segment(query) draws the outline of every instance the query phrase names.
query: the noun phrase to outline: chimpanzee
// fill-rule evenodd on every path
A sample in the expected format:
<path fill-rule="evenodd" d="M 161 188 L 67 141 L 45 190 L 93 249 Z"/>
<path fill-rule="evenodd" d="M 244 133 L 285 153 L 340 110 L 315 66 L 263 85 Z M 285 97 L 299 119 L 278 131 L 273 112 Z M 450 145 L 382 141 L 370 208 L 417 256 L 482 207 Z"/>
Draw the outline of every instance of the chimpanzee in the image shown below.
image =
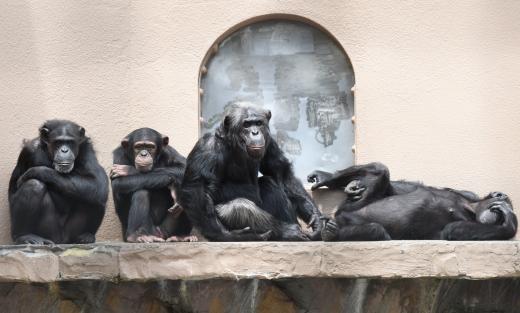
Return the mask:
<path fill-rule="evenodd" d="M 315 171 L 308 176 L 308 181 L 316 183 L 312 186 L 313 190 L 322 186 L 332 189 L 344 189 L 347 197 L 335 214 L 335 220 L 326 220 L 322 233 L 323 240 L 328 241 L 384 240 L 395 239 L 433 239 L 456 240 L 506 240 L 515 236 L 517 228 L 517 219 L 510 200 L 506 195 L 500 192 L 494 192 L 483 198 L 470 191 L 463 191 L 446 188 L 442 189 L 426 186 L 420 183 L 404 181 L 390 181 L 390 174 L 386 166 L 380 163 L 371 163 L 366 165 L 354 166 L 333 174 L 321 171 Z"/>
<path fill-rule="evenodd" d="M 11 220 L 11 233 L 13 241 L 18 244 L 90 243 L 95 242 L 95 235 L 103 219 L 108 195 L 108 177 L 98 162 L 90 139 L 85 136 L 85 129 L 75 123 L 65 120 L 48 120 L 39 128 L 39 138 L 25 141 L 9 183 L 9 200 Z"/>
<path fill-rule="evenodd" d="M 139 128 L 127 135 L 113 152 L 113 166 L 110 174 L 116 211 L 122 225 L 124 241 L 133 242 L 195 241 L 196 237 L 190 235 L 192 226 L 186 214 L 176 202 L 176 190 L 180 187 L 185 167 L 185 158 L 169 145 L 169 138 L 150 128 Z"/>
<path fill-rule="evenodd" d="M 268 124 L 271 117 L 271 112 L 246 103 L 231 105 L 215 134 L 205 134 L 197 143 L 189 155 L 180 195 L 180 202 L 195 225 L 206 238 L 213 241 L 297 240 L 319 239 L 321 233 L 320 218 L 321 214 L 301 183 L 294 175 L 291 164 L 271 137 Z M 311 226 L 314 232 L 309 236 L 302 231 L 298 222 L 298 217 Z"/>

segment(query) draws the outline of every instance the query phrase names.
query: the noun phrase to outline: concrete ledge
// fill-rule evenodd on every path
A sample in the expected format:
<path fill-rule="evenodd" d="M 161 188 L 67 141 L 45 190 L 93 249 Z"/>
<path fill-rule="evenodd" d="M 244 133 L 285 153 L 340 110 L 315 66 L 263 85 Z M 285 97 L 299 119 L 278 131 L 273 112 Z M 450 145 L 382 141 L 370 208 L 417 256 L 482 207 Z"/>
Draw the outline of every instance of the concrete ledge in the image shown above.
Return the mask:
<path fill-rule="evenodd" d="M 212 243 L 208 242 L 192 243 L 150 244 L 102 243 L 91 245 L 62 245 L 53 247 L 37 246 L 0 246 L 0 281 L 45 282 L 76 280 L 112 280 L 135 281 L 169 280 L 236 279 L 256 278 L 269 280 L 287 278 L 423 278 L 427 277 L 480 279 L 520 277 L 520 241 L 458 242 L 436 241 L 392 241 L 387 242 L 297 243 L 277 242 L 231 243 Z"/>

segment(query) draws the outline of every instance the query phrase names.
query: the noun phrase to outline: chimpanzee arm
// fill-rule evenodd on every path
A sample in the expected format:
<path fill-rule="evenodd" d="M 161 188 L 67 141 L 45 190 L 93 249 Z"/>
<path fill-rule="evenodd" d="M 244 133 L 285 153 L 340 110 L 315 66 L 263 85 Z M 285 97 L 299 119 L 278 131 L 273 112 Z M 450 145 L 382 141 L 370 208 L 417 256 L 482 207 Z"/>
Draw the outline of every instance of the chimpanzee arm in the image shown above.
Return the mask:
<path fill-rule="evenodd" d="M 156 167 L 151 171 L 146 173 L 139 173 L 127 176 L 117 177 L 112 179 L 112 186 L 115 193 L 131 193 L 141 189 L 155 189 L 166 188 L 173 184 L 175 189 L 179 187 L 185 170 L 185 158 L 183 157 L 172 148 L 168 146 L 162 152 L 163 155 L 158 159 Z M 122 149 L 116 149 L 114 152 L 114 164 L 129 165 L 134 166 L 124 154 Z"/>
<path fill-rule="evenodd" d="M 108 181 L 107 176 L 103 169 L 98 163 L 90 143 L 88 142 L 81 153 L 81 157 L 77 157 L 75 168 L 70 174 L 62 174 L 51 168 L 46 166 L 39 166 L 31 167 L 22 175 L 18 178 L 17 182 L 18 186 L 29 179 L 36 179 L 46 184 L 50 188 L 55 190 L 67 196 L 104 208 L 108 197 Z"/>
<path fill-rule="evenodd" d="M 386 166 L 380 163 L 375 162 L 364 165 L 351 166 L 343 170 L 338 171 L 333 174 L 317 170 L 308 175 L 307 181 L 315 184 L 310 188 L 314 190 L 323 186 L 332 189 L 342 189 L 346 187 L 349 182 L 355 179 L 369 175 L 379 176 L 384 175 L 389 175 Z"/>
<path fill-rule="evenodd" d="M 17 163 L 12 173 L 9 183 L 9 188 L 8 193 L 10 198 L 18 189 L 17 183 L 19 178 L 25 173 L 30 166 L 31 160 L 31 152 L 27 146 L 24 146 L 18 158 Z"/>
<path fill-rule="evenodd" d="M 270 176 L 283 185 L 286 192 L 294 207 L 295 205 L 297 215 L 312 228 L 315 233 L 313 237 L 318 235 L 321 231 L 322 224 L 320 220 L 322 214 L 310 196 L 304 188 L 300 180 L 295 177 L 290 161 L 286 158 L 276 142 L 273 140 L 269 145 L 260 167 L 260 172 L 264 175 Z"/>
<path fill-rule="evenodd" d="M 512 210 L 503 210 L 502 213 L 504 220 L 500 225 L 492 224 L 485 224 L 469 221 L 461 221 L 453 222 L 445 226 L 441 233 L 441 239 L 448 240 L 505 240 L 513 238 L 516 235 L 518 222 L 516 216 Z"/>
<path fill-rule="evenodd" d="M 222 224 L 218 217 L 213 200 L 216 193 L 219 192 L 219 169 L 225 161 L 223 160 L 224 148 L 214 142 L 215 137 L 205 136 L 197 143 L 188 157 L 187 165 L 182 184 L 181 191 L 178 195 L 180 204 L 184 209 L 190 219 L 199 230 L 203 236 L 212 241 L 258 241 L 268 239 L 259 234 L 253 233 L 246 229 L 242 230 L 229 231 Z"/>

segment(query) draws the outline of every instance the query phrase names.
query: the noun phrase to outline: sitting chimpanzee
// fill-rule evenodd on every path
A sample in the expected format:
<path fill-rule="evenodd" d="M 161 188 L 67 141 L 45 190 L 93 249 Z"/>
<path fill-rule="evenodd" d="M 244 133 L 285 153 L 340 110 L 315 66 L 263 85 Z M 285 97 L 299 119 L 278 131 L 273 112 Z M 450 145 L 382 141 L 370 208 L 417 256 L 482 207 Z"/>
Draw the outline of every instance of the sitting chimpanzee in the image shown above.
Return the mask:
<path fill-rule="evenodd" d="M 215 134 L 206 134 L 201 138 L 188 156 L 187 165 L 180 196 L 180 202 L 195 225 L 206 238 L 213 241 L 296 240 L 320 239 L 320 220 L 321 214 L 299 180 L 294 176 L 291 164 L 283 154 L 276 142 L 271 138 L 268 125 L 271 115 L 270 111 L 245 104 L 239 105 L 233 104 Z M 302 231 L 298 222 L 298 217 L 311 226 L 315 233 L 308 235 Z"/>
<path fill-rule="evenodd" d="M 13 240 L 16 244 L 90 243 L 95 242 L 95 235 L 104 216 L 108 192 L 108 177 L 97 161 L 90 139 L 85 136 L 85 129 L 72 122 L 64 120 L 49 120 L 39 129 L 40 137 L 25 142 L 10 180 L 9 187 L 9 198 L 11 221 L 11 232 Z"/>
<path fill-rule="evenodd" d="M 150 128 L 140 128 L 130 133 L 113 152 L 113 166 L 110 174 L 116 211 L 122 225 L 124 241 L 133 242 L 193 241 L 198 239 L 194 236 L 190 236 L 192 225 L 180 206 L 176 202 L 176 189 L 180 187 L 185 167 L 185 158 L 169 145 L 169 138 Z"/>
<path fill-rule="evenodd" d="M 322 232 L 322 240 L 331 241 L 382 240 L 395 239 L 434 239 L 457 240 L 506 240 L 515 236 L 517 228 L 517 219 L 510 200 L 505 194 L 498 192 L 490 193 L 486 198 L 481 198 L 472 192 L 430 187 L 418 183 L 403 181 L 390 181 L 390 175 L 387 167 L 379 163 L 372 163 L 367 165 L 353 166 L 333 174 L 316 170 L 308 176 L 309 182 L 314 182 L 313 190 L 322 186 L 332 189 L 344 189 L 347 197 L 335 214 L 335 221 L 327 220 Z"/>

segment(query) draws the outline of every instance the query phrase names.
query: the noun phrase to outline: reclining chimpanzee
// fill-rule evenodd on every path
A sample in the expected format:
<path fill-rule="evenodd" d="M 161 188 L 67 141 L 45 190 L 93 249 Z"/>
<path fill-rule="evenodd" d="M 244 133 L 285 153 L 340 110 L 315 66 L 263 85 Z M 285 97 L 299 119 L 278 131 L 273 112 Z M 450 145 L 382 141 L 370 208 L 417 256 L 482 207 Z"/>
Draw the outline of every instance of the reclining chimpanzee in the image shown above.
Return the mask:
<path fill-rule="evenodd" d="M 185 158 L 169 145 L 169 139 L 151 128 L 140 128 L 132 132 L 123 139 L 120 146 L 113 151 L 113 166 L 110 174 L 116 211 L 122 225 L 124 240 L 130 242 L 197 241 L 196 236 L 190 236 L 192 226 L 186 214 L 176 202 L 176 191 L 180 186 L 185 167 Z"/>
<path fill-rule="evenodd" d="M 64 120 L 49 120 L 39 129 L 40 137 L 25 142 L 9 183 L 9 200 L 11 220 L 11 232 L 13 240 L 16 244 L 90 243 L 95 242 L 95 235 L 104 216 L 108 192 L 108 178 L 103 168 L 99 165 L 89 138 L 85 136 L 85 129 L 72 122 Z"/>
<path fill-rule="evenodd" d="M 372 163 L 367 165 L 353 166 L 333 174 L 321 171 L 315 171 L 308 176 L 308 181 L 314 183 L 312 190 L 323 186 L 333 189 L 344 189 L 347 197 L 335 214 L 335 220 L 326 220 L 322 233 L 323 240 L 333 241 L 382 240 L 397 239 L 434 239 L 457 240 L 506 240 L 515 236 L 517 228 L 517 219 L 510 200 L 504 193 L 494 192 L 483 198 L 469 191 L 460 191 L 446 188 L 442 189 L 426 186 L 419 183 L 403 181 L 390 181 L 390 175 L 387 167 L 379 163 Z"/>
<path fill-rule="evenodd" d="M 320 219 L 321 214 L 299 180 L 294 176 L 291 164 L 283 154 L 276 142 L 271 138 L 268 125 L 271 115 L 270 111 L 248 105 L 235 105 L 227 113 L 215 134 L 206 134 L 199 140 L 187 159 L 187 166 L 183 181 L 180 202 L 192 221 L 206 238 L 213 241 L 295 240 L 320 239 Z M 313 228 L 314 233 L 309 236 L 301 230 L 296 217 L 299 217 Z"/>

